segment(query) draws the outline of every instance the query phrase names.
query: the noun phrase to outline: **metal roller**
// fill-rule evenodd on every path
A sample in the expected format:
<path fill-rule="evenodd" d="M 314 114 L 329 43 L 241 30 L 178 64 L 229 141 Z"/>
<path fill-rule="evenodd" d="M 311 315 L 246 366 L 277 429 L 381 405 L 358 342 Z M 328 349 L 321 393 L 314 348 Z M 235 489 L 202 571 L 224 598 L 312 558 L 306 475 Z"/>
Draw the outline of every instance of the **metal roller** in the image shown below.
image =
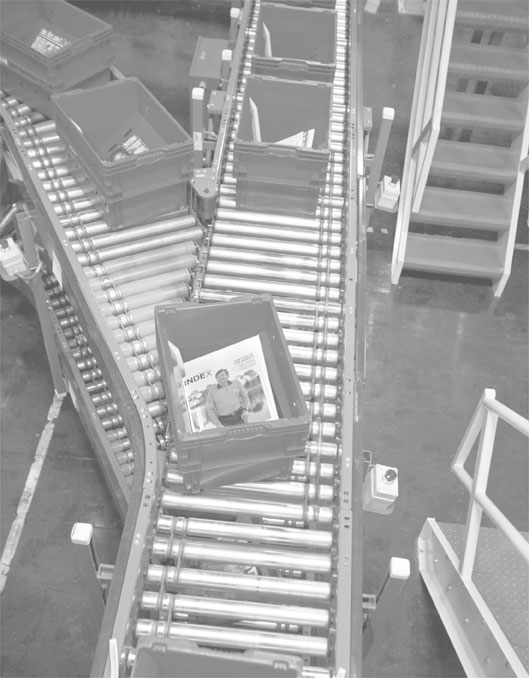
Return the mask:
<path fill-rule="evenodd" d="M 326 383 L 337 384 L 338 373 L 336 368 L 325 366 L 297 363 L 294 364 L 294 365 L 298 378 L 305 381 L 320 383 Z"/>
<path fill-rule="evenodd" d="M 271 650 L 320 657 L 327 656 L 327 639 L 322 637 L 285 634 L 244 629 L 233 629 L 211 626 L 186 624 L 138 619 L 136 623 L 135 632 L 137 636 L 148 635 L 190 640 L 199 643 L 226 648 L 243 649 L 250 647 L 262 650 Z"/>
<path fill-rule="evenodd" d="M 105 221 L 96 221 L 65 228 L 65 234 L 69 240 L 84 239 L 110 231 L 110 227 Z"/>
<path fill-rule="evenodd" d="M 189 510 L 229 515 L 233 516 L 244 515 L 252 517 L 266 517 L 327 525 L 332 524 L 332 509 L 328 507 L 306 506 L 284 503 L 276 503 L 261 501 L 239 500 L 201 495 L 183 495 L 168 491 L 163 491 L 161 501 L 163 509 L 175 510 L 184 512 Z"/>
<path fill-rule="evenodd" d="M 339 337 L 335 334 L 324 332 L 315 332 L 306 330 L 287 328 L 283 328 L 283 332 L 288 344 L 295 344 L 299 345 L 317 347 L 336 348 L 339 343 Z"/>
<path fill-rule="evenodd" d="M 37 170 L 44 169 L 50 167 L 61 166 L 66 164 L 69 160 L 69 156 L 65 153 L 55 155 L 32 159 L 31 164 L 33 168 Z"/>
<path fill-rule="evenodd" d="M 44 145 L 38 145 L 30 142 L 29 147 L 26 147 L 26 154 L 31 160 L 45 157 L 49 157 L 66 154 L 66 146 L 61 142 Z"/>
<path fill-rule="evenodd" d="M 311 417 L 318 419 L 318 418 L 330 421 L 336 420 L 338 409 L 336 403 L 323 403 L 317 402 L 308 402 L 307 404 Z"/>
<path fill-rule="evenodd" d="M 92 280 L 92 288 L 96 300 L 103 302 L 107 301 L 111 302 L 117 299 L 125 298 L 131 296 L 150 290 L 154 290 L 178 283 L 186 283 L 190 281 L 191 276 L 189 270 L 184 268 L 142 279 L 129 282 L 114 286 L 104 286 L 95 279 Z"/>
<path fill-rule="evenodd" d="M 137 385 L 141 387 L 146 386 L 159 382 L 162 378 L 160 368 L 155 366 L 141 370 L 133 371 L 133 375 Z"/>
<path fill-rule="evenodd" d="M 116 315 L 111 317 L 107 317 L 107 324 L 110 330 L 122 329 L 141 324 L 154 318 L 154 311 L 152 305 L 145 305 L 142 307 L 131 307 L 130 300 L 130 296 L 127 305 L 129 308 L 128 312 Z M 175 299 L 174 302 L 181 301 L 181 299 Z"/>
<path fill-rule="evenodd" d="M 18 134 L 22 139 L 26 138 L 30 136 L 36 136 L 40 137 L 49 134 L 55 133 L 56 129 L 56 125 L 55 121 L 51 120 L 45 120 L 29 127 L 19 130 Z"/>
<path fill-rule="evenodd" d="M 328 301 L 322 302 L 314 302 L 292 298 L 274 297 L 273 299 L 275 308 L 279 311 L 283 311 L 297 313 L 304 313 L 318 317 L 318 316 L 323 315 L 340 316 L 342 308 L 340 304 Z M 207 289 L 203 288 L 201 291 L 201 299 L 205 301 L 226 301 L 236 296 L 228 291 Z"/>
<path fill-rule="evenodd" d="M 191 277 L 189 272 L 196 264 L 198 259 L 193 255 L 184 257 L 169 259 L 160 262 L 123 270 L 112 274 L 90 279 L 90 284 L 93 289 L 108 288 L 115 286 L 121 286 L 126 283 L 136 282 L 140 282 L 144 279 L 148 279 L 158 277 L 162 274 L 179 271 L 188 273 L 180 279 L 189 282 Z"/>
<path fill-rule="evenodd" d="M 217 210 L 217 216 L 216 221 L 226 221 L 247 224 L 274 225 L 283 227 L 296 228 L 304 230 L 319 230 L 323 227 L 321 223 L 318 219 L 307 217 L 296 217 L 291 215 L 267 214 L 260 212 L 253 212 L 242 210 L 221 209 L 221 208 Z M 338 231 L 342 231 L 342 224 L 339 222 L 333 222 L 331 226 Z"/>
<path fill-rule="evenodd" d="M 178 587 L 187 588 L 201 588 L 214 591 L 235 592 L 248 596 L 285 599 L 301 599 L 309 601 L 325 601 L 329 599 L 330 593 L 330 586 L 328 582 L 240 574 L 226 572 L 156 565 L 148 565 L 146 576 L 146 583 L 152 587 L 159 587 L 163 581 L 168 589 L 175 591 Z"/>
<path fill-rule="evenodd" d="M 282 227 L 279 225 L 254 225 L 223 221 L 215 221 L 215 233 L 219 233 L 256 238 L 265 238 L 271 240 L 297 241 L 298 242 L 339 247 L 342 241 L 342 237 L 341 233 L 322 232 L 315 230 L 311 231 L 300 229 Z"/>
<path fill-rule="evenodd" d="M 147 307 L 153 312 L 153 305 L 171 301 L 177 298 L 185 298 L 189 292 L 186 284 L 182 283 L 178 283 L 170 286 L 127 297 L 126 302 L 122 300 L 117 302 L 100 304 L 101 310 L 105 316 L 120 315 L 136 309 L 143 309 Z"/>
<path fill-rule="evenodd" d="M 229 494 L 232 498 L 237 498 L 245 496 L 273 500 L 273 498 L 288 498 L 291 502 L 311 500 L 328 503 L 333 501 L 333 488 L 328 485 L 316 485 L 311 483 L 307 483 L 292 481 L 266 481 L 259 483 L 239 483 L 211 490 L 211 494 L 216 496 L 220 495 Z"/>
<path fill-rule="evenodd" d="M 321 398 L 327 401 L 332 402 L 336 400 L 337 396 L 337 390 L 336 386 L 329 384 L 325 384 L 300 381 L 300 387 L 305 398 L 309 400 L 317 400 Z"/>
<path fill-rule="evenodd" d="M 313 286 L 291 283 L 278 282 L 273 280 L 258 280 L 250 278 L 236 278 L 238 277 L 211 274 L 208 271 L 204 276 L 203 283 L 204 287 L 231 290 L 235 292 L 249 292 L 257 294 L 268 293 L 281 296 L 298 297 L 304 299 L 310 299 L 318 301 L 328 299 L 332 301 L 339 301 L 341 293 L 339 289 L 320 286 Z"/>
<path fill-rule="evenodd" d="M 338 318 L 328 317 L 321 315 L 307 315 L 296 313 L 283 312 L 279 311 L 278 316 L 282 327 L 289 327 L 295 329 L 303 330 L 321 331 L 327 334 L 340 332 L 340 322 Z"/>
<path fill-rule="evenodd" d="M 329 612 L 323 609 L 295 606 L 277 605 L 265 603 L 240 601 L 171 594 L 160 594 L 156 592 L 144 592 L 141 597 L 140 606 L 142 610 L 158 613 L 162 612 L 172 617 L 178 614 L 198 615 L 233 620 L 248 620 L 269 621 L 287 624 L 296 624 L 318 628 L 327 628 L 329 621 Z"/>
<path fill-rule="evenodd" d="M 340 248 L 327 245 L 285 241 L 279 238 L 273 240 L 260 238 L 258 241 L 254 238 L 234 235 L 223 233 L 215 228 L 210 241 L 210 252 L 214 247 L 222 250 L 245 256 L 241 253 L 251 252 L 253 256 L 257 252 L 272 252 L 276 254 L 288 255 L 305 258 L 319 262 L 324 262 L 324 270 L 339 271 L 341 267 L 341 260 L 342 256 Z"/>
<path fill-rule="evenodd" d="M 306 572 L 329 573 L 331 566 L 331 558 L 327 554 L 254 548 L 237 544 L 225 544 L 209 542 L 192 542 L 188 540 L 170 539 L 155 536 L 152 547 L 153 557 L 162 558 L 180 558 L 184 560 L 205 561 L 219 563 L 226 563 L 278 569 L 298 570 Z"/>
<path fill-rule="evenodd" d="M 95 222 L 100 223 L 103 216 L 101 210 L 86 210 L 82 212 L 68 214 L 59 218 L 60 226 L 67 227 L 76 227 L 76 226 L 89 224 Z"/>
<path fill-rule="evenodd" d="M 245 540 L 257 543 L 280 545 L 291 547 L 300 547 L 326 550 L 331 548 L 332 542 L 332 533 L 316 530 L 299 530 L 291 528 L 273 528 L 258 524 L 251 524 L 239 522 L 227 522 L 193 518 L 176 517 L 160 514 L 156 521 L 156 531 L 165 534 L 173 534 L 184 537 L 215 538 L 222 539 Z"/>
<path fill-rule="evenodd" d="M 307 285 L 329 286 L 339 288 L 341 283 L 341 278 L 339 274 L 304 270 L 298 269 L 294 270 L 288 267 L 270 266 L 260 266 L 247 263 L 238 263 L 216 260 L 214 255 L 209 257 L 206 267 L 208 274 L 229 275 L 238 275 L 250 278 L 270 278 L 276 280 L 292 281 L 296 283 L 306 283 Z"/>
<path fill-rule="evenodd" d="M 114 330 L 113 334 L 118 343 L 123 343 L 129 341 L 133 341 L 140 338 L 153 334 L 154 326 L 154 321 L 146 321 L 126 328 Z"/>
<path fill-rule="evenodd" d="M 156 350 L 156 338 L 155 334 L 150 336 L 125 343 L 121 343 L 119 346 L 122 353 L 126 358 L 133 356 L 140 356 L 138 355 L 149 353 Z"/>
<path fill-rule="evenodd" d="M 209 249 L 208 256 L 208 263 L 215 260 L 225 260 L 233 262 L 241 262 L 254 264 L 275 265 L 283 267 L 290 267 L 293 269 L 304 269 L 317 271 L 321 271 L 325 276 L 329 273 L 340 277 L 341 262 L 338 260 L 329 260 L 327 261 L 322 258 L 316 258 L 296 256 L 285 254 L 275 253 L 271 254 L 247 249 L 230 249 L 212 244 Z"/>
<path fill-rule="evenodd" d="M 203 234 L 200 226 L 189 229 L 154 237 L 151 239 L 130 242 L 125 244 L 111 247 L 99 251 L 92 251 L 78 255 L 79 263 L 83 266 L 89 266 L 104 263 L 107 261 L 121 257 L 148 251 L 154 249 L 189 241 L 201 241 Z"/>
<path fill-rule="evenodd" d="M 191 240 L 168 247 L 145 252 L 108 261 L 103 264 L 85 268 L 84 271 L 88 277 L 110 275 L 118 273 L 125 270 L 137 270 L 143 267 L 167 261 L 178 260 L 189 255 L 195 255 L 197 247 Z"/>
<path fill-rule="evenodd" d="M 80 251 L 82 246 L 86 252 L 90 249 L 98 250 L 152 237 L 172 232 L 186 229 L 190 227 L 196 226 L 196 218 L 192 215 L 187 214 L 182 216 L 142 225 L 115 231 L 94 237 L 87 241 L 86 244 L 76 243 L 71 246 L 76 251 Z"/>

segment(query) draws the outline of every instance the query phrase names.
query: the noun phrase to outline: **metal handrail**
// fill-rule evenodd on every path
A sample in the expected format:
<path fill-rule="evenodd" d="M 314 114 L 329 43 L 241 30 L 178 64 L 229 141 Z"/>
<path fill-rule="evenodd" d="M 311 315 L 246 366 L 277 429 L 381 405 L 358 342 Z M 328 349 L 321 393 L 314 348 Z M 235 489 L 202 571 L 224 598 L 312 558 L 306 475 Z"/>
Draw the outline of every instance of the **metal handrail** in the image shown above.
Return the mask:
<path fill-rule="evenodd" d="M 505 405 L 497 401 L 494 389 L 485 389 L 472 417 L 452 464 L 452 470 L 470 493 L 470 500 L 466 523 L 464 552 L 459 567 L 463 580 L 471 580 L 483 510 L 494 524 L 498 527 L 528 564 L 529 562 L 529 543 L 488 496 L 486 491 L 494 445 L 498 417 L 529 438 L 529 421 Z M 463 467 L 479 434 L 479 442 L 474 475 L 470 475 Z"/>
<path fill-rule="evenodd" d="M 397 218 L 395 238 L 392 261 L 392 280 L 395 285 L 398 281 L 404 261 L 408 229 L 411 213 L 419 211 L 439 134 L 453 33 L 458 0 L 428 0 L 426 8 L 418 61 L 403 173 L 402 190 Z"/>

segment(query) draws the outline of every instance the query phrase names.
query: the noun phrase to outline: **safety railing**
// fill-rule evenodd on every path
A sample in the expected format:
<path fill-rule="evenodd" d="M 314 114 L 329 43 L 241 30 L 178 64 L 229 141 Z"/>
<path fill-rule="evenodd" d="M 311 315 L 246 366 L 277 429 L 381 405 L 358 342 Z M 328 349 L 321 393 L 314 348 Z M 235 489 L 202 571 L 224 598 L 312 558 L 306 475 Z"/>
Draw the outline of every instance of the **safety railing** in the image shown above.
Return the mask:
<path fill-rule="evenodd" d="M 396 284 L 403 268 L 410 217 L 412 212 L 417 212 L 420 207 L 439 134 L 444 97 L 458 0 L 428 0 L 425 13 L 416 76 L 403 174 L 401 196 L 397 218 L 392 264 L 392 282 Z"/>
<path fill-rule="evenodd" d="M 503 273 L 500 279 L 496 283 L 494 287 L 494 293 L 496 297 L 500 297 L 511 274 L 512 261 L 516 239 L 525 174 L 529 168 L 529 87 L 525 87 L 518 99 L 523 105 L 525 116 L 523 130 L 512 146 L 518 151 L 519 162 L 516 179 L 514 183 L 507 191 L 512 200 L 510 208 L 511 211 L 510 216 L 509 228 L 507 232 L 503 237 L 505 241 L 504 245 L 503 260 Z"/>
<path fill-rule="evenodd" d="M 512 544 L 524 559 L 529 564 L 529 543 L 524 537 L 487 495 L 487 487 L 494 446 L 498 417 L 529 438 L 529 421 L 503 404 L 497 401 L 494 389 L 485 389 L 471 420 L 452 464 L 452 470 L 470 493 L 470 500 L 465 529 L 464 551 L 459 563 L 459 571 L 462 579 L 467 582 L 471 581 L 483 511 Z M 473 478 L 463 467 L 479 435 L 479 440 L 474 474 Z"/>

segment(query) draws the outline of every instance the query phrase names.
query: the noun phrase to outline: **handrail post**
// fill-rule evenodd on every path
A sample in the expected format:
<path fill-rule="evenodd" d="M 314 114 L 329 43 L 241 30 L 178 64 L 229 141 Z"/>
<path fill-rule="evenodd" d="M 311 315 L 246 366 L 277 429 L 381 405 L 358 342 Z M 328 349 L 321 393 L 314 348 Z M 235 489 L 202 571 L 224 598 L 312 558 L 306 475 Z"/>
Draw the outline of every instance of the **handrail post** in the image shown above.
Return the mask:
<path fill-rule="evenodd" d="M 460 572 L 463 580 L 470 581 L 474 564 L 483 510 L 481 506 L 476 500 L 476 494 L 482 495 L 486 493 L 498 418 L 497 414 L 488 410 L 484 404 L 485 417 L 481 431 L 473 481 L 472 486 L 465 530 L 464 552 L 460 567 Z"/>

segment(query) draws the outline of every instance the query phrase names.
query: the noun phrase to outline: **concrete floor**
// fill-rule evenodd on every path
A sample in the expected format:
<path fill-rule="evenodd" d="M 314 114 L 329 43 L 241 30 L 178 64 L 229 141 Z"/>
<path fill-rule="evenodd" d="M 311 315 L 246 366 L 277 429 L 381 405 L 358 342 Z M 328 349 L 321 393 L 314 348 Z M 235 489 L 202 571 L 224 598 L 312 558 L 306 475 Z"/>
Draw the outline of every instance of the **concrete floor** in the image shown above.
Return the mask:
<path fill-rule="evenodd" d="M 365 514 L 364 591 L 374 594 L 382 584 L 391 555 L 409 558 L 413 569 L 395 610 L 385 619 L 365 662 L 365 676 L 461 676 L 465 675 L 418 573 L 415 542 L 426 517 L 463 524 L 467 508 L 467 495 L 450 472 L 450 463 L 484 387 L 496 388 L 499 399 L 524 415 L 528 410 L 528 252 L 516 251 L 512 275 L 501 299 L 495 301 L 490 288 L 478 283 L 405 276 L 397 287 L 390 285 L 390 263 L 395 215 L 375 213 L 368 242 L 367 311 L 367 376 L 364 411 L 364 448 L 372 451 L 376 462 L 400 468 L 400 498 L 391 516 Z M 78 520 L 94 523 L 96 544 L 104 561 L 114 561 L 121 523 L 109 499 L 94 456 L 72 404 L 65 401 L 1 603 L 1 676 L 87 676 L 97 635 L 97 625 L 69 537 L 72 523 Z M 187 73 L 197 35 L 223 37 L 227 28 L 225 2 L 86 2 L 76 3 L 112 23 L 117 33 L 118 67 L 127 74 L 137 74 L 185 127 L 188 123 Z M 2 407 L 1 542 L 2 549 L 54 394 L 36 315 L 22 294 L 2 283 L 1 403 Z M 376 135 L 382 106 L 394 106 L 396 117 L 384 172 L 401 174 L 421 26 L 420 19 L 398 16 L 395 0 L 384 0 L 377 16 L 365 16 L 365 104 L 373 107 Z M 521 440 L 500 426 L 490 483 L 490 495 L 521 530 L 528 530 L 527 490 L 529 478 Z"/>

